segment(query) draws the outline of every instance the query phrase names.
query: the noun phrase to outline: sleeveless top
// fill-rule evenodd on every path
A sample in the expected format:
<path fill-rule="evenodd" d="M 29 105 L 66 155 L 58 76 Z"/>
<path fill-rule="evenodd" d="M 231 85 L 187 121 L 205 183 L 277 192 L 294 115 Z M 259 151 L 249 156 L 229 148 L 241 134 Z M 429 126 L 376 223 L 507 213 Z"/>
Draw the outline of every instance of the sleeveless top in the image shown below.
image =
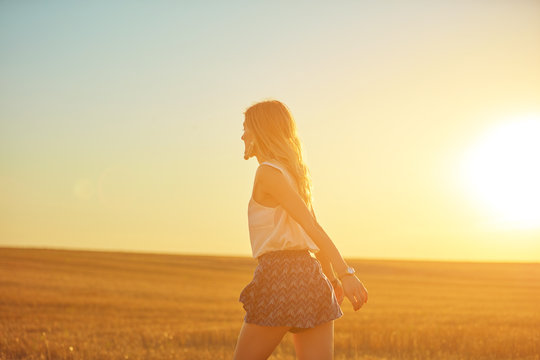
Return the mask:
<path fill-rule="evenodd" d="M 282 250 L 308 249 L 313 252 L 319 251 L 319 249 L 302 227 L 291 217 L 281 205 L 274 207 L 268 207 L 258 203 L 254 199 L 252 195 L 248 205 L 248 213 L 249 233 L 253 257 L 256 258 L 267 252 Z M 283 165 L 275 160 L 262 162 L 259 166 L 265 164 L 280 170 L 294 189 L 298 189 L 293 177 L 288 172 Z"/>

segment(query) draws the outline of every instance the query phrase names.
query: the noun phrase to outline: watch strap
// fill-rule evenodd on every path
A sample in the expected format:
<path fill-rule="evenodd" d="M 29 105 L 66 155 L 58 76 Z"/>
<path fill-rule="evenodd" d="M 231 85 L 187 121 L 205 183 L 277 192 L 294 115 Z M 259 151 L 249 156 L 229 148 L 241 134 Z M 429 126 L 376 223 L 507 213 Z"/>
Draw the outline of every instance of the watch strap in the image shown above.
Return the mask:
<path fill-rule="evenodd" d="M 349 275 L 354 275 L 355 273 L 355 269 L 349 266 L 346 271 L 347 272 L 338 275 L 338 277 L 340 280 L 346 276 Z"/>

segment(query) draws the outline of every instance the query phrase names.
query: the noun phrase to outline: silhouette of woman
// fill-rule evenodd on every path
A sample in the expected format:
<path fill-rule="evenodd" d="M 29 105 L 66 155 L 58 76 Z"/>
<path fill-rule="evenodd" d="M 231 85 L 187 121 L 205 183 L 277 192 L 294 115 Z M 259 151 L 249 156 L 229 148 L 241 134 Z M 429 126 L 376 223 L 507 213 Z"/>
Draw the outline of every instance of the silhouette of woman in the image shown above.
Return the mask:
<path fill-rule="evenodd" d="M 259 163 L 256 173 L 251 198 L 248 205 L 248 219 L 250 240 L 253 256 L 258 262 L 252 281 L 242 290 L 239 298 L 246 312 L 234 354 L 234 360 L 255 360 L 268 358 L 287 332 L 292 331 L 296 354 L 300 360 L 333 359 L 333 321 L 343 315 L 340 306 L 345 295 L 350 301 L 357 312 L 368 299 L 367 290 L 344 260 L 335 245 L 316 220 L 311 201 L 311 184 L 308 167 L 303 162 L 301 144 L 297 134 L 295 122 L 286 106 L 279 101 L 271 100 L 257 103 L 246 110 L 242 139 L 245 144 L 244 160 L 255 156 Z"/>

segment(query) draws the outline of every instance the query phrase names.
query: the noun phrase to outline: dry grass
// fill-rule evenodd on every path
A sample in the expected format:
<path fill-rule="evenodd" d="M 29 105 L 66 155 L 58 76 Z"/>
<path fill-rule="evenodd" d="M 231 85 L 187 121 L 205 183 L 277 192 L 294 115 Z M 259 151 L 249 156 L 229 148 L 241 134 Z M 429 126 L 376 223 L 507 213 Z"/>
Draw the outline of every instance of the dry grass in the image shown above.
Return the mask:
<path fill-rule="evenodd" d="M 244 312 L 238 300 L 239 291 L 250 281 L 256 262 L 248 258 L 213 257 L 7 248 L 0 248 L 0 359 L 231 359 Z M 351 260 L 370 292 L 370 302 L 356 314 L 348 302 L 343 304 L 345 315 L 335 323 L 335 359 L 540 359 L 540 264 L 455 263 L 399 261 Z M 273 353 L 272 359 L 295 359 L 290 334 Z"/>

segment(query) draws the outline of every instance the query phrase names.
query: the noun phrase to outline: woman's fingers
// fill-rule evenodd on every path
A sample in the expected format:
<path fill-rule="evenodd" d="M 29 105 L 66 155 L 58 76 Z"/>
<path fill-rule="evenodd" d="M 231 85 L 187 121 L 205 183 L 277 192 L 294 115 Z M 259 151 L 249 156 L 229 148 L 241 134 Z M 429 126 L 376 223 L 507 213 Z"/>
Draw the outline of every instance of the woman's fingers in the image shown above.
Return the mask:
<path fill-rule="evenodd" d="M 363 305 L 367 300 L 367 296 L 363 290 L 363 289 L 359 288 L 361 289 L 357 289 L 356 294 L 355 292 L 355 297 L 360 300 Z"/>
<path fill-rule="evenodd" d="M 355 311 L 359 310 L 363 304 L 363 302 L 359 296 L 357 295 L 352 294 L 348 295 L 346 294 L 347 297 L 350 301 Z"/>
<path fill-rule="evenodd" d="M 362 307 L 363 303 L 363 302 L 360 297 L 356 296 L 355 297 L 354 296 L 355 302 L 353 306 L 355 311 L 359 310 Z"/>
<path fill-rule="evenodd" d="M 365 303 L 367 303 L 368 299 L 368 293 L 366 289 L 364 287 L 363 290 L 365 297 Z"/>
<path fill-rule="evenodd" d="M 350 279 L 354 279 L 357 281 L 350 280 L 346 280 L 346 284 L 343 288 L 346 296 L 351 302 L 355 311 L 359 310 L 368 300 L 368 296 L 366 288 L 363 285 L 355 276 Z"/>
<path fill-rule="evenodd" d="M 355 311 L 361 308 L 367 301 L 367 293 L 364 288 L 360 288 L 355 291 L 353 296 L 352 297 L 353 300 L 354 298 L 354 302 L 352 301 Z"/>

